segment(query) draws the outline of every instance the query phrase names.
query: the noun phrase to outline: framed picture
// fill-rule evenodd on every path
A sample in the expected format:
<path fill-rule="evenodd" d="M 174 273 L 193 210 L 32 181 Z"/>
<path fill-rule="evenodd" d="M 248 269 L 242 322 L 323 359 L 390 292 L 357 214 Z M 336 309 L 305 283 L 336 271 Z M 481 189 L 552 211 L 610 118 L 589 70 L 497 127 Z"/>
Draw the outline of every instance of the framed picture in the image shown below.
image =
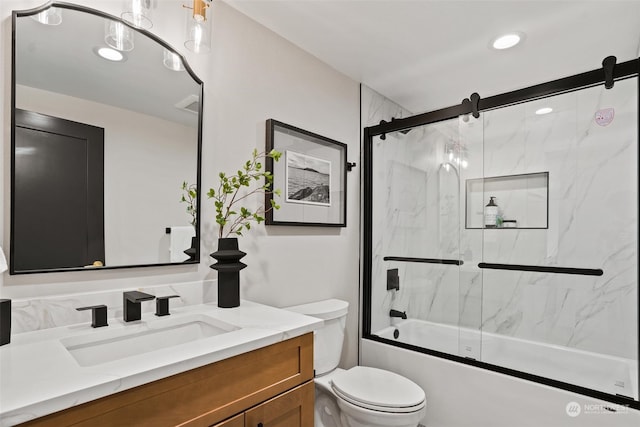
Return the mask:
<path fill-rule="evenodd" d="M 277 150 L 283 154 L 277 163 L 268 157 L 266 167 L 273 175 L 273 188 L 281 191 L 281 197 L 270 194 L 266 195 L 266 206 L 270 206 L 271 201 L 274 197 L 281 209 L 268 211 L 266 215 L 266 225 L 328 226 L 339 227 L 346 227 L 346 185 L 347 163 L 347 145 L 342 143 L 269 118 L 266 123 L 266 151 Z"/>

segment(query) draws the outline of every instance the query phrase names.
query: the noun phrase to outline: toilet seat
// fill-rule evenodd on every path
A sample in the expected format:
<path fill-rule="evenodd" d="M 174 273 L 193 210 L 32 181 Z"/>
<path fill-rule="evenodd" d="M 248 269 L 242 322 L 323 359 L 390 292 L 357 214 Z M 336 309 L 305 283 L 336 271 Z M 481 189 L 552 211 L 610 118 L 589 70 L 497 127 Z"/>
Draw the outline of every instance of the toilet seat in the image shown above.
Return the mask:
<path fill-rule="evenodd" d="M 359 407 L 380 412 L 393 413 L 410 413 L 419 411 L 426 406 L 425 393 L 418 385 L 406 378 L 392 372 L 374 368 L 358 366 L 336 374 L 331 381 L 332 390 L 339 398 Z"/>

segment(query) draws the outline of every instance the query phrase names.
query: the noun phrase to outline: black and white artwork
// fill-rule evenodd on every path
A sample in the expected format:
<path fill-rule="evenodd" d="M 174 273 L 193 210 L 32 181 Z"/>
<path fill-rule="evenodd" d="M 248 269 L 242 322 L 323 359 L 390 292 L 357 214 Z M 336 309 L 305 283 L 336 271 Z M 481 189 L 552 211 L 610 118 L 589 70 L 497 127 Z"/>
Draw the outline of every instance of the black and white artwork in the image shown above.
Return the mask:
<path fill-rule="evenodd" d="M 266 122 L 266 151 L 275 150 L 283 154 L 278 161 L 267 158 L 266 169 L 273 176 L 272 185 L 274 191 L 265 193 L 265 205 L 270 207 L 273 202 L 278 207 L 266 210 L 265 225 L 346 227 L 346 199 L 347 145 L 337 141 L 269 118 Z"/>
<path fill-rule="evenodd" d="M 326 160 L 288 150 L 285 155 L 286 159 L 286 202 L 293 203 L 300 203 L 327 206 L 331 206 L 331 162 Z"/>

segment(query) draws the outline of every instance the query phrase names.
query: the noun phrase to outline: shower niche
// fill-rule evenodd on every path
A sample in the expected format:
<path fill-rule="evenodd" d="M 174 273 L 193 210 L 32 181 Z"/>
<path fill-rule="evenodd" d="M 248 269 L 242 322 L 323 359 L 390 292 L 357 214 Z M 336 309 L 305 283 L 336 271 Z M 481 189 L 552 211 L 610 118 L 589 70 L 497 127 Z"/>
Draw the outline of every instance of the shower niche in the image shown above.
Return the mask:
<path fill-rule="evenodd" d="M 465 229 L 484 229 L 484 209 L 490 198 L 494 196 L 503 223 L 493 230 L 512 229 L 548 229 L 549 177 L 549 172 L 540 172 L 514 175 L 469 179 L 465 180 Z"/>

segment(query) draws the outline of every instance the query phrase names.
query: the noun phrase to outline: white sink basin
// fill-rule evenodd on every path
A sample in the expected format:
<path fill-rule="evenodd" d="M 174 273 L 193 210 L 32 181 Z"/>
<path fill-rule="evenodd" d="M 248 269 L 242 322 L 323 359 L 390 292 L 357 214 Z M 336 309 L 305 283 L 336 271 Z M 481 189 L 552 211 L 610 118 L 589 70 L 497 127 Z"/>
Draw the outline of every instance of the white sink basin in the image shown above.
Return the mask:
<path fill-rule="evenodd" d="M 119 329 L 113 330 L 106 328 L 85 335 L 66 338 L 59 340 L 81 366 L 92 366 L 145 353 L 223 334 L 240 329 L 234 326 L 202 314 L 192 314 L 186 316 L 161 318 L 151 321 L 125 325 Z"/>

